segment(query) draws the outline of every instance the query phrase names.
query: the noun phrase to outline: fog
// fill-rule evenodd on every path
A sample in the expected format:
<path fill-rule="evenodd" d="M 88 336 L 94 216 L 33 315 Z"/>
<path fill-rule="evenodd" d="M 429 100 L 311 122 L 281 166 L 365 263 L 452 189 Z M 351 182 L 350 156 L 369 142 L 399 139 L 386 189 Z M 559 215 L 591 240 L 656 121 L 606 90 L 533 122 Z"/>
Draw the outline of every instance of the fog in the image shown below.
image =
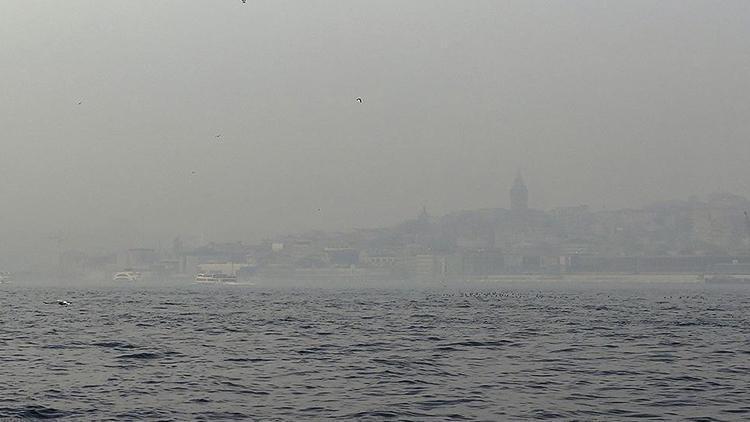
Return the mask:
<path fill-rule="evenodd" d="M 178 236 L 217 241 L 254 240 L 280 233 L 389 225 L 416 215 L 424 204 L 435 216 L 459 209 L 509 207 L 507 191 L 519 169 L 530 189 L 530 207 L 543 209 L 584 203 L 596 208 L 636 207 L 652 201 L 725 191 L 750 196 L 748 163 L 750 159 L 750 4 L 746 1 L 303 1 L 83 1 L 5 1 L 0 4 L 0 195 L 2 202 L 0 262 L 28 264 L 38 255 L 51 256 L 59 247 L 114 248 L 156 244 Z"/>

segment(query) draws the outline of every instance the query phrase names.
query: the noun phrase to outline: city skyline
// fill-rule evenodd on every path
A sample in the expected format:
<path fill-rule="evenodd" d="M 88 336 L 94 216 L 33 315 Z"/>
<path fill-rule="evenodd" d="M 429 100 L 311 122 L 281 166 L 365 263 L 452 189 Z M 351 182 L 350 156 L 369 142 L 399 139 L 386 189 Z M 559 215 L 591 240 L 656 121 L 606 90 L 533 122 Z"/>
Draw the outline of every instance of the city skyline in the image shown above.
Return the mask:
<path fill-rule="evenodd" d="M 111 263 L 115 255 L 120 263 L 126 250 L 144 250 L 173 259 L 184 253 L 189 255 L 201 249 L 212 251 L 215 247 L 259 251 L 274 249 L 271 245 L 314 241 L 317 253 L 305 246 L 308 257 L 298 255 L 297 259 L 313 259 L 326 248 L 352 248 L 364 257 L 390 249 L 389 256 L 372 259 L 404 259 L 402 243 L 382 244 L 380 240 L 373 240 L 375 247 L 350 242 L 361 235 L 370 236 L 389 232 L 398 236 L 423 233 L 413 240 L 422 245 L 410 253 L 451 254 L 458 251 L 496 250 L 502 262 L 516 254 L 546 254 L 549 261 L 553 256 L 586 255 L 605 257 L 628 256 L 717 256 L 748 255 L 750 251 L 750 226 L 744 214 L 750 207 L 750 201 L 745 197 L 719 192 L 700 198 L 694 195 L 688 198 L 658 201 L 641 208 L 597 209 L 584 205 L 540 209 L 529 205 L 529 198 L 533 198 L 533 191 L 526 186 L 522 172 L 517 171 L 511 185 L 504 190 L 509 206 L 473 209 L 465 207 L 442 214 L 431 213 L 424 204 L 419 212 L 405 217 L 393 224 L 368 228 L 340 227 L 335 230 L 310 230 L 279 232 L 261 239 L 246 238 L 222 239 L 190 236 L 180 233 L 151 242 L 138 241 L 116 245 L 103 243 L 93 248 L 75 235 L 58 234 L 47 239 L 57 243 L 56 253 L 62 259 L 82 263 L 88 262 Z M 246 259 L 232 251 L 239 265 Z M 216 258 L 211 251 L 209 261 Z M 55 263 L 50 269 L 57 271 Z"/>

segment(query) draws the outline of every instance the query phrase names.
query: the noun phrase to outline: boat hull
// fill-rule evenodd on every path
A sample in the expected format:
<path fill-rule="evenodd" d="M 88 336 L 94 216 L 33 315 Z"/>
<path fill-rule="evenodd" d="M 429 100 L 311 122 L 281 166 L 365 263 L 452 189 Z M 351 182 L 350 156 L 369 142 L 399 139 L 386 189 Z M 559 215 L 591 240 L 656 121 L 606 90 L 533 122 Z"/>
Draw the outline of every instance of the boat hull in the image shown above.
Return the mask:
<path fill-rule="evenodd" d="M 113 277 L 112 280 L 116 282 L 134 282 L 140 280 L 140 273 L 129 271 L 117 272 Z"/>

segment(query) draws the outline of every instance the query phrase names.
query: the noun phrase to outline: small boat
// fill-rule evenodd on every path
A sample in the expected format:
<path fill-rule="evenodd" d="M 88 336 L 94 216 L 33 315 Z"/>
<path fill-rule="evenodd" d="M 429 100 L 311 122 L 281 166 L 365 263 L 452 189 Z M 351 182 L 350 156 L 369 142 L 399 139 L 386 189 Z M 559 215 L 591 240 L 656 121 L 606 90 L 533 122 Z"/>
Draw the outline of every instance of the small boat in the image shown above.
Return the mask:
<path fill-rule="evenodd" d="M 703 275 L 704 282 L 712 284 L 746 284 L 750 285 L 750 263 L 735 263 L 717 264 L 713 265 L 710 272 Z"/>
<path fill-rule="evenodd" d="M 132 282 L 140 280 L 140 273 L 135 271 L 130 270 L 126 270 L 121 272 L 115 273 L 113 277 L 113 281 L 121 281 Z"/>

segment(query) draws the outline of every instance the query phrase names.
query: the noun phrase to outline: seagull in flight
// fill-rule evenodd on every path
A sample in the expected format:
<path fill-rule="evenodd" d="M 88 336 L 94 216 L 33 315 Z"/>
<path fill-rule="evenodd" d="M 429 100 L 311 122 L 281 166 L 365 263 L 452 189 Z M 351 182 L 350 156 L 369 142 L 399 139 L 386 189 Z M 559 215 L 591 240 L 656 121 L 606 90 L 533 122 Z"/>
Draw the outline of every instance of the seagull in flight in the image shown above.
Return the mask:
<path fill-rule="evenodd" d="M 77 104 L 77 105 L 81 105 L 82 103 L 82 101 L 78 101 Z"/>
<path fill-rule="evenodd" d="M 358 103 L 362 103 L 363 101 L 361 97 L 357 97 L 356 100 Z"/>

